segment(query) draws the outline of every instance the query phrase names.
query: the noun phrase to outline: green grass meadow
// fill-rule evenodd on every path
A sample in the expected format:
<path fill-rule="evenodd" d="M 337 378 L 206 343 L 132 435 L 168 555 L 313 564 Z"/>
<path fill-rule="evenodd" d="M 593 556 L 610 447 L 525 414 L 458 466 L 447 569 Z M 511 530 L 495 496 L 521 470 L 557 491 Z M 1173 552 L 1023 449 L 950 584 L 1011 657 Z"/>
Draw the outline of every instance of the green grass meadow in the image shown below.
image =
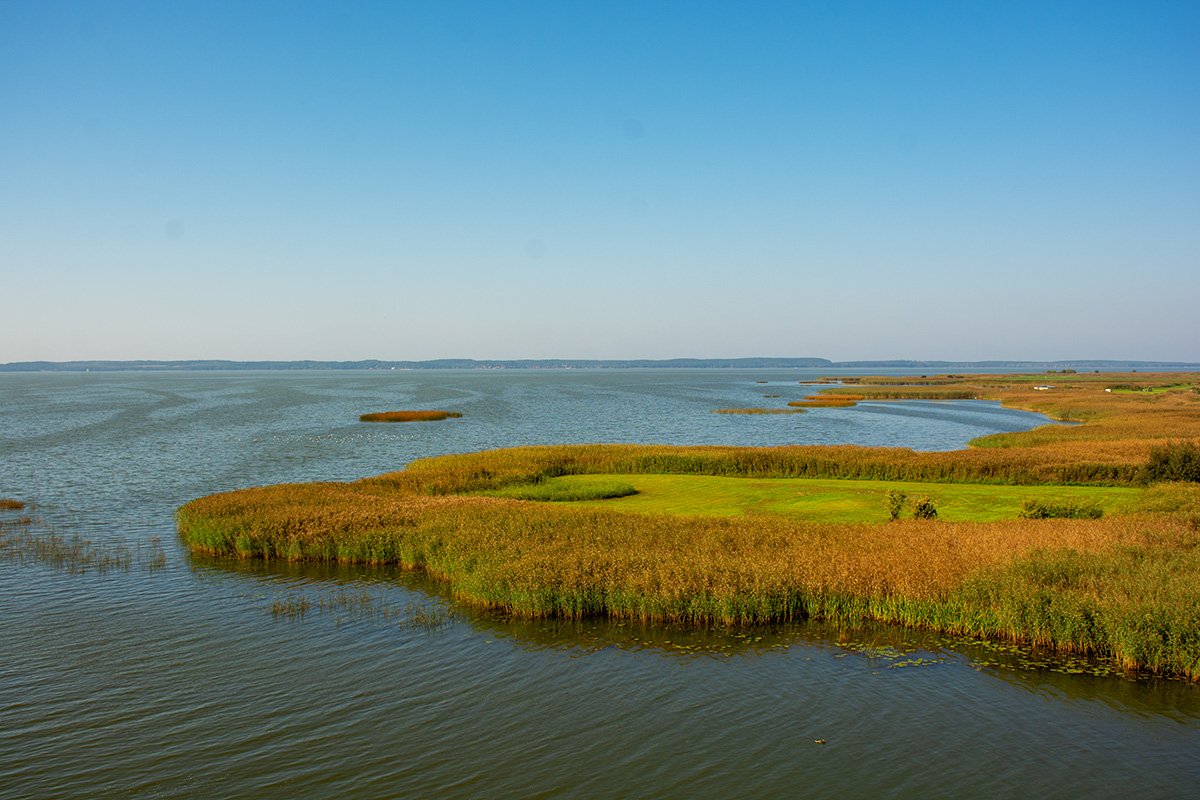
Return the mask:
<path fill-rule="evenodd" d="M 937 507 L 939 518 L 947 521 L 984 522 L 1018 518 L 1023 501 L 1034 500 L 1049 504 L 1082 504 L 1099 506 L 1106 516 L 1138 509 L 1142 489 L 1119 487 L 1063 486 L 1021 486 L 830 479 L 766 479 L 670 474 L 640 474 L 636 475 L 570 475 L 547 479 L 538 483 L 512 486 L 490 494 L 511 498 L 541 501 L 556 499 L 573 501 L 577 505 L 653 514 L 696 515 L 730 517 L 748 513 L 776 514 L 804 520 L 831 522 L 886 522 L 888 518 L 887 495 L 889 491 L 903 491 L 910 500 L 928 496 Z M 623 487 L 622 496 L 615 496 L 614 487 Z"/>

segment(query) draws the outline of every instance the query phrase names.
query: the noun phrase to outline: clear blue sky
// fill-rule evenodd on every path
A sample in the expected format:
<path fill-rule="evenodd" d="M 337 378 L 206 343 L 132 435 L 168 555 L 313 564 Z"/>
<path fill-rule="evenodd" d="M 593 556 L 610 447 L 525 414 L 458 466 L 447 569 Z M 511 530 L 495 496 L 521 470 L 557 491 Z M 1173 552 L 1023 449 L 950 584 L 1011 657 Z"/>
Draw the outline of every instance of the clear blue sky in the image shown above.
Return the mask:
<path fill-rule="evenodd" d="M 0 0 L 0 267 L 5 287 L 0 326 L 0 361 L 123 358 L 346 359 L 820 356 L 832 358 L 1007 359 L 1107 358 L 1200 360 L 1200 4 L 1193 2 L 704 3 L 462 2 L 77 2 Z"/>

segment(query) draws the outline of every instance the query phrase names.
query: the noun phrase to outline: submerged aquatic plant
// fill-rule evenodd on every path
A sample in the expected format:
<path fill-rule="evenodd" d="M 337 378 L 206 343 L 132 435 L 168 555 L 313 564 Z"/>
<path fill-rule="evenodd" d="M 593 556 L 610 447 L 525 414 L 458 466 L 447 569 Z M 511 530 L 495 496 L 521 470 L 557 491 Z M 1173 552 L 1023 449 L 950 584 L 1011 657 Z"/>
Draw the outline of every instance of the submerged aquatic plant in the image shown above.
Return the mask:
<path fill-rule="evenodd" d="M 335 622 L 340 625 L 351 621 L 372 620 L 398 624 L 400 628 L 421 630 L 431 632 L 446 626 L 451 618 L 445 609 L 409 602 L 402 605 L 396 604 L 382 595 L 374 596 L 369 592 L 339 589 L 320 593 L 314 598 L 307 594 L 291 593 L 273 600 L 271 606 L 272 617 L 277 620 L 301 620 L 310 613 L 335 616 Z"/>
<path fill-rule="evenodd" d="M 74 574 L 81 574 L 92 571 L 102 574 L 113 570 L 128 571 L 135 568 L 148 571 L 160 569 L 167 565 L 167 557 L 160 538 L 155 536 L 146 542 L 139 541 L 133 546 L 121 541 L 96 541 L 77 533 L 61 534 L 40 517 L 21 517 L 14 520 L 0 520 L 0 559 L 20 563 L 40 563 Z"/>

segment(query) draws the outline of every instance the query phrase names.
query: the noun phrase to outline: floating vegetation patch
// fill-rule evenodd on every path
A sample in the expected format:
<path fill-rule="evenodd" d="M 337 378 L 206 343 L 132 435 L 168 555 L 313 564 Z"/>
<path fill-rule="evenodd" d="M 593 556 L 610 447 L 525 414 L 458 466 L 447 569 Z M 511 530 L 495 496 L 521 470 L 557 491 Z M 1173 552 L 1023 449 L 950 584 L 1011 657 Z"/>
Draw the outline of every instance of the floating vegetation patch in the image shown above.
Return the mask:
<path fill-rule="evenodd" d="M 1047 649 L 974 637 L 949 637 L 946 644 L 966 652 L 970 668 L 980 671 L 989 670 L 1042 670 L 1062 674 L 1133 678 L 1149 676 L 1136 670 L 1124 667 L 1111 660 L 1054 651 Z M 1154 675 L 1158 679 L 1181 678 L 1177 676 Z"/>
<path fill-rule="evenodd" d="M 878 663 L 889 669 L 936 666 L 951 660 L 950 655 L 943 653 L 933 653 L 913 648 L 899 648 L 893 645 L 876 645 L 871 641 L 838 641 L 839 652 L 834 654 L 834 658 L 844 658 L 853 654 Z"/>
<path fill-rule="evenodd" d="M 461 418 L 463 414 L 459 412 L 440 410 L 400 410 L 396 411 L 365 413 L 358 419 L 363 422 L 403 422 L 426 421 L 438 421 L 450 418 Z"/>
<path fill-rule="evenodd" d="M 0 498 L 0 510 L 23 510 L 26 506 L 25 502 L 11 498 Z"/>
<path fill-rule="evenodd" d="M 1077 654 L 1054 653 L 1050 648 L 964 636 L 868 625 L 836 628 L 815 622 L 743 627 L 715 625 L 643 624 L 633 620 L 530 620 L 493 609 L 473 612 L 467 608 L 463 612 L 476 628 L 536 649 L 550 647 L 571 649 L 582 657 L 611 648 L 689 659 L 719 659 L 780 654 L 801 646 L 800 656 L 806 661 L 814 660 L 814 647 L 836 659 L 861 659 L 870 670 L 904 670 L 947 666 L 965 666 L 975 670 L 1007 672 L 1035 671 L 1072 675 L 1164 680 L 1164 676 L 1129 670 L 1109 660 Z"/>
<path fill-rule="evenodd" d="M 66 535 L 59 533 L 41 518 L 24 516 L 13 519 L 0 519 L 0 560 L 22 564 L 33 563 L 48 565 L 72 574 L 81 574 L 93 571 L 102 574 L 114 570 L 125 571 L 136 570 L 153 571 L 166 567 L 167 559 L 160 538 L 156 536 L 145 542 L 140 541 L 131 546 L 124 542 L 98 542 L 76 533 Z"/>
<path fill-rule="evenodd" d="M 725 630 L 718 629 L 716 634 L 702 637 L 690 635 L 685 631 L 672 631 L 664 627 L 661 633 L 642 636 L 631 634 L 624 646 L 637 650 L 654 650 L 679 655 L 713 657 L 729 657 L 745 653 L 763 653 L 773 650 L 788 650 L 794 641 L 777 635 L 764 636 L 762 631 L 755 629 L 745 631 Z"/>
<path fill-rule="evenodd" d="M 445 627 L 451 619 L 445 609 L 410 602 L 400 605 L 382 595 L 374 596 L 368 591 L 350 591 L 340 589 L 336 591 L 324 592 L 313 598 L 306 594 L 294 593 L 276 597 L 272 602 L 270 609 L 273 619 L 284 621 L 299 621 L 309 614 L 332 615 L 338 625 L 354 621 L 380 621 L 397 625 L 401 628 L 431 632 Z"/>
<path fill-rule="evenodd" d="M 942 634 L 921 647 L 902 644 L 879 644 L 863 640 L 838 640 L 836 658 L 843 658 L 853 655 L 863 657 L 887 669 L 898 669 L 935 666 L 961 661 L 976 671 L 998 670 L 1005 671 L 1023 670 L 1051 672 L 1061 674 L 1136 679 L 1150 675 L 1124 667 L 1110 659 L 1101 659 L 1094 656 L 1056 651 L 1050 648 L 969 636 L 959 636 Z M 1165 676 L 1155 675 L 1160 680 Z"/>
<path fill-rule="evenodd" d="M 529 620 L 492 609 L 484 611 L 463 610 L 474 626 L 504 638 L 514 638 L 524 646 L 569 648 L 584 656 L 611 648 L 693 659 L 722 659 L 783 653 L 800 646 L 799 656 L 806 661 L 814 661 L 816 648 L 835 659 L 862 660 L 870 670 L 903 670 L 948 666 L 1003 673 L 1033 671 L 1078 676 L 1116 677 L 1125 680 L 1187 680 L 1178 675 L 1166 676 L 1128 668 L 1109 659 L 1075 653 L 1055 652 L 1053 648 L 977 637 L 874 625 L 842 627 L 817 622 L 743 627 L 715 625 L 645 624 L 632 620 Z"/>

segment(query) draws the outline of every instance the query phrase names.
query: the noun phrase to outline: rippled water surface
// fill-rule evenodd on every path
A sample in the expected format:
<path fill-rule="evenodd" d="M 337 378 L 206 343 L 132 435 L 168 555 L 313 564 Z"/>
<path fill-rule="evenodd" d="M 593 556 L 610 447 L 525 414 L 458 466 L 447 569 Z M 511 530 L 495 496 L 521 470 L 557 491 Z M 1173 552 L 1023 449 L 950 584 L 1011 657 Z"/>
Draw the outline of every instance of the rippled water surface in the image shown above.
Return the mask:
<path fill-rule="evenodd" d="M 805 371 L 559 371 L 0 374 L 0 495 L 31 503 L 23 512 L 0 512 L 9 547 L 0 563 L 0 797 L 1030 797 L 1185 797 L 1200 785 L 1200 689 L 1182 683 L 1075 674 L 1029 667 L 1038 655 L 887 628 L 843 632 L 817 625 L 705 630 L 601 622 L 521 622 L 460 608 L 422 577 L 385 570 L 233 562 L 189 557 L 176 540 L 172 512 L 195 496 L 248 485 L 318 479 L 351 479 L 398 468 L 418 457 L 512 445 L 567 442 L 654 442 L 684 444 L 850 443 L 953 450 L 977 435 L 1043 425 L 1043 418 L 976 402 L 877 403 L 784 416 L 715 416 L 713 408 L 781 404 L 809 393 Z M 404 425 L 358 424 L 359 413 L 402 408 L 442 408 L 464 412 L 462 420 Z M 49 540 L 75 552 L 74 561 L 35 547 Z M 103 554 L 124 558 L 103 569 Z"/>

